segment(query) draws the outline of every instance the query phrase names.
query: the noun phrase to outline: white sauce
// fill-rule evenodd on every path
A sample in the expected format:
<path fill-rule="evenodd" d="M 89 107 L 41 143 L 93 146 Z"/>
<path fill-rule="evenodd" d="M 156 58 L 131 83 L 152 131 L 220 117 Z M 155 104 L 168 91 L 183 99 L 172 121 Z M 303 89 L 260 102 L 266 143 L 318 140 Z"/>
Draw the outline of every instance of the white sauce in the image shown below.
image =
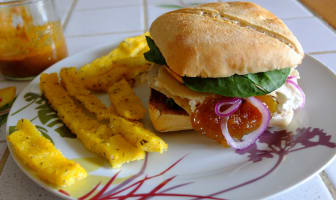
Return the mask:
<path fill-rule="evenodd" d="M 272 96 L 276 97 L 277 101 L 278 101 L 277 112 L 273 114 L 272 118 L 270 122 L 270 126 L 278 126 L 282 127 L 287 126 L 292 120 L 294 115 L 294 111 L 299 108 L 299 107 L 302 103 L 304 101 L 303 97 L 298 89 L 291 84 L 287 83 L 286 83 L 279 88 L 271 93 Z M 299 78 L 298 73 L 295 69 L 291 74 Z M 297 79 L 295 78 L 291 80 L 297 83 Z"/>

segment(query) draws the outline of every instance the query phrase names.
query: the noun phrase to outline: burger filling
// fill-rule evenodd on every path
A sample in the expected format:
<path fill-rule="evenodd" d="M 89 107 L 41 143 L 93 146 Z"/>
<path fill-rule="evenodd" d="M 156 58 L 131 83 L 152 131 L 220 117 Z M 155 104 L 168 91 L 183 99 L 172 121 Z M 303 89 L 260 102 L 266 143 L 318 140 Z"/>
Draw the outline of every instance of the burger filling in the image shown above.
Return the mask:
<path fill-rule="evenodd" d="M 157 63 L 158 65 L 154 66 L 150 76 L 150 86 L 154 89 L 162 93 L 172 100 L 186 111 L 190 116 L 191 122 L 194 129 L 226 146 L 228 145 L 239 148 L 245 148 L 254 142 L 268 126 L 274 126 L 283 127 L 288 125 L 293 118 L 294 110 L 303 105 L 304 101 L 304 94 L 297 85 L 298 73 L 295 69 L 288 68 L 252 74 L 240 75 L 234 75 L 229 77 L 221 78 L 181 77 L 168 68 L 166 62 L 158 49 L 150 38 L 146 38 L 151 50 L 145 54 L 147 60 Z M 251 140 L 247 142 L 235 142 L 233 141 Z"/>

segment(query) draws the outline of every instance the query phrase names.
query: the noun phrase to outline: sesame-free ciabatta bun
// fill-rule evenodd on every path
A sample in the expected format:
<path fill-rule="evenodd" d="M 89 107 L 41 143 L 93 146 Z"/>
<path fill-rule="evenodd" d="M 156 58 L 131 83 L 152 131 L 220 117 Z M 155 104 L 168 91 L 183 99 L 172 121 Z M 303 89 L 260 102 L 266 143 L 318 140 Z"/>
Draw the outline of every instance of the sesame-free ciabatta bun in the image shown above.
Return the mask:
<path fill-rule="evenodd" d="M 149 115 L 155 130 L 162 132 L 175 131 L 187 130 L 191 130 L 193 128 L 192 127 L 189 114 L 186 111 L 179 107 L 170 107 L 164 102 L 167 98 L 166 96 L 159 92 L 153 89 L 151 89 L 151 93 L 149 101 Z"/>
<path fill-rule="evenodd" d="M 150 27 L 150 33 L 152 38 L 165 58 L 169 68 L 181 76 L 196 77 L 227 77 L 236 74 L 242 74 L 262 72 L 291 67 L 295 67 L 301 63 L 304 55 L 302 47 L 294 35 L 283 22 L 270 12 L 263 8 L 253 3 L 245 2 L 226 2 L 224 3 L 213 3 L 205 4 L 190 8 L 181 9 L 164 14 L 156 19 Z"/>

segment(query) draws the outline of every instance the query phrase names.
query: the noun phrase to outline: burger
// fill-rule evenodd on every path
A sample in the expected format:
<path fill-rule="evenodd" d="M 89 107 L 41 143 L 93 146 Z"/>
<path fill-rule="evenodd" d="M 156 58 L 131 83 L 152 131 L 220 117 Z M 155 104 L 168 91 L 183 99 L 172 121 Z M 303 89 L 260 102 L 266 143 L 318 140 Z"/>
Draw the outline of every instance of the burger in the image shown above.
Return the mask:
<path fill-rule="evenodd" d="M 193 129 L 225 146 L 230 146 L 237 149 L 243 149 L 253 144 L 262 133 L 269 127 L 285 127 L 289 125 L 293 118 L 295 110 L 304 106 L 305 96 L 297 81 L 300 77 L 296 68 L 302 61 L 304 53 L 299 41 L 282 21 L 269 11 L 253 3 L 247 2 L 226 2 L 224 3 L 210 3 L 181 9 L 166 13 L 158 17 L 152 24 L 150 28 L 150 37 L 146 38 L 151 51 L 145 52 L 145 58 L 154 63 L 149 76 L 149 84 L 151 88 L 151 94 L 149 102 L 149 110 L 150 118 L 155 129 L 161 132 L 188 130 Z"/>

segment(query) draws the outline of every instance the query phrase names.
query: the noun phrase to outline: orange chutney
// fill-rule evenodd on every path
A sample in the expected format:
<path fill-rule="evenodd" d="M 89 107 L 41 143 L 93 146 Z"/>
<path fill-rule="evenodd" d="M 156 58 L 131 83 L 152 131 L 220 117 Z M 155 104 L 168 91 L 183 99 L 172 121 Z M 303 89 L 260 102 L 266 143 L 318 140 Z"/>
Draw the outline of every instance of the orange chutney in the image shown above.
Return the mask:
<path fill-rule="evenodd" d="M 223 97 L 219 97 L 217 98 L 210 98 L 206 99 L 203 103 L 197 106 L 196 110 L 192 113 L 191 118 L 192 125 L 195 130 L 200 131 L 204 135 L 210 138 L 215 140 L 219 143 L 225 146 L 229 146 L 228 145 L 222 133 L 221 128 L 221 123 L 223 123 L 224 118 L 218 116 L 215 112 L 215 107 L 218 102 L 220 102 Z M 237 111 L 229 117 L 228 122 L 228 129 L 230 134 L 233 138 L 240 139 L 246 134 L 251 132 L 259 127 L 261 123 L 262 116 L 258 109 L 244 99 L 243 102 Z M 259 97 L 256 97 L 269 107 L 272 114 L 273 110 L 275 104 L 277 103 L 267 96 L 263 96 Z M 225 107 L 222 109 L 226 109 Z"/>
<path fill-rule="evenodd" d="M 68 54 L 62 27 L 59 21 L 47 22 L 41 25 L 34 25 L 32 17 L 26 9 L 22 7 L 17 8 L 11 8 L 5 12 L 0 13 L 0 70 L 6 77 L 13 78 L 19 78 L 32 77 L 37 75 L 45 69 L 61 59 L 67 56 Z M 20 16 L 21 22 L 14 22 L 15 16 Z"/>

